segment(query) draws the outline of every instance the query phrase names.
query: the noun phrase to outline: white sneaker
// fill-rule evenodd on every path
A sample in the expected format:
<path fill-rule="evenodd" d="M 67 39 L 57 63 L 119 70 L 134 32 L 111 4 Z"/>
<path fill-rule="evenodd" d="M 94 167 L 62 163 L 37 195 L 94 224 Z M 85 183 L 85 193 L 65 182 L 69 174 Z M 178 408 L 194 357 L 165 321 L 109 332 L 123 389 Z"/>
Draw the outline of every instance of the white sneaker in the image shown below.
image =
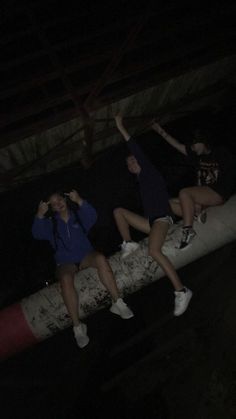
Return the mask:
<path fill-rule="evenodd" d="M 123 242 L 121 245 L 121 257 L 122 259 L 127 257 L 128 256 L 133 252 L 138 249 L 139 245 L 139 244 L 133 241 L 128 242 L 124 241 Z"/>
<path fill-rule="evenodd" d="M 174 314 L 175 316 L 179 316 L 184 313 L 188 306 L 193 294 L 192 291 L 184 287 L 185 291 L 175 291 L 175 303 Z"/>
<path fill-rule="evenodd" d="M 116 302 L 114 302 L 110 308 L 110 310 L 113 314 L 117 314 L 118 315 L 123 319 L 129 319 L 133 317 L 135 315 L 123 300 L 122 298 L 118 298 Z"/>
<path fill-rule="evenodd" d="M 87 334 L 87 327 L 84 323 L 80 322 L 79 326 L 75 326 L 73 329 L 75 338 L 78 346 L 81 348 L 85 347 L 89 342 L 89 338 Z"/>
<path fill-rule="evenodd" d="M 191 227 L 183 227 L 182 230 L 182 236 L 181 241 L 179 247 L 180 250 L 187 248 L 189 246 L 196 235 L 196 234 L 195 230 Z"/>

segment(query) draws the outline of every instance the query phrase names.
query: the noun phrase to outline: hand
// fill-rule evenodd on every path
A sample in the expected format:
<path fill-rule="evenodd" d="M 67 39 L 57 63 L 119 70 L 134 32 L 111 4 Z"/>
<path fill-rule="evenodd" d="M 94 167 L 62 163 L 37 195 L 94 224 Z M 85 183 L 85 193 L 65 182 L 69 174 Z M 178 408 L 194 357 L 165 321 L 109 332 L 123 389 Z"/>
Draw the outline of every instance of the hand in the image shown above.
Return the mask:
<path fill-rule="evenodd" d="M 44 216 L 47 212 L 49 208 L 49 202 L 40 201 L 38 208 L 37 215 L 38 218 L 43 218 Z"/>
<path fill-rule="evenodd" d="M 73 189 L 73 190 L 68 193 L 65 193 L 66 197 L 67 195 L 71 201 L 76 203 L 80 206 L 83 202 L 83 199 L 82 199 L 77 191 Z"/>
<path fill-rule="evenodd" d="M 156 131 L 159 133 L 161 130 L 162 132 L 162 128 L 161 126 L 156 119 L 153 119 L 152 124 L 151 122 L 151 127 Z"/>
<path fill-rule="evenodd" d="M 128 140 L 132 137 L 131 136 L 123 124 L 123 118 L 121 114 L 120 113 L 115 116 L 115 121 L 118 129 L 125 140 L 126 141 L 130 141 Z"/>
<path fill-rule="evenodd" d="M 119 128 L 123 126 L 123 117 L 120 113 L 116 115 L 115 116 L 114 118 L 117 126 Z"/>

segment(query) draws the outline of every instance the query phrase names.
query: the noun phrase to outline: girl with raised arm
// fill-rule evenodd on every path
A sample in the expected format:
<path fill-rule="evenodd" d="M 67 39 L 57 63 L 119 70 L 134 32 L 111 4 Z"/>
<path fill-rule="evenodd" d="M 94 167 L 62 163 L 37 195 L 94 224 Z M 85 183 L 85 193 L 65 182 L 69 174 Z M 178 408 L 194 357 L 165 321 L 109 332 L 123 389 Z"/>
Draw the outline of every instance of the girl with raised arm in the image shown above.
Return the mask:
<path fill-rule="evenodd" d="M 182 238 L 179 247 L 181 249 L 185 249 L 196 235 L 193 225 L 196 214 L 199 221 L 206 222 L 206 212 L 200 212 L 204 208 L 223 204 L 230 196 L 233 190 L 234 181 L 232 157 L 226 148 L 222 147 L 215 148 L 211 148 L 206 138 L 197 130 L 195 137 L 190 145 L 186 145 L 180 142 L 164 130 L 158 122 L 154 122 L 152 128 L 172 146 L 187 157 L 195 168 L 196 174 L 196 185 L 184 188 L 180 190 L 178 198 L 170 201 L 171 208 L 175 214 L 181 216 L 183 219 Z"/>
<path fill-rule="evenodd" d="M 123 257 L 127 256 L 139 246 L 131 240 L 130 231 L 130 226 L 150 236 L 149 237 L 148 251 L 150 256 L 159 264 L 174 287 L 175 299 L 174 315 L 179 316 L 186 310 L 192 296 L 192 291 L 185 287 L 182 283 L 174 267 L 166 255 L 162 254 L 162 247 L 166 237 L 169 227 L 173 222 L 171 217 L 172 213 L 169 203 L 169 197 L 165 181 L 160 173 L 148 159 L 135 141 L 130 135 L 124 126 L 121 115 L 117 115 L 115 119 L 117 127 L 126 142 L 131 154 L 127 158 L 127 163 L 128 169 L 132 174 L 136 175 L 139 183 L 141 197 L 144 210 L 144 217 L 123 208 L 116 208 L 114 211 L 114 216 L 118 229 L 123 240 L 122 249 Z"/>

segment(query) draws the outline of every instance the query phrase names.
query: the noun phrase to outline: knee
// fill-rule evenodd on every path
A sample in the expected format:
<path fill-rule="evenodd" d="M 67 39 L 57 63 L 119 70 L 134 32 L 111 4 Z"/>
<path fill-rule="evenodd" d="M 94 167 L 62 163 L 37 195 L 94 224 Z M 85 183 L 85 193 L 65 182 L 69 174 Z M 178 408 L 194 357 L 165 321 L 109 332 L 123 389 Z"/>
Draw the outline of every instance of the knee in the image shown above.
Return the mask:
<path fill-rule="evenodd" d="M 179 195 L 179 199 L 180 201 L 186 198 L 186 197 L 190 197 L 191 196 L 189 188 L 184 188 L 180 190 Z"/>
<path fill-rule="evenodd" d="M 105 255 L 99 252 L 96 252 L 95 257 L 95 262 L 96 268 L 103 268 L 108 265 L 108 263 L 106 257 L 104 256 Z"/>
<path fill-rule="evenodd" d="M 113 215 L 115 219 L 116 218 L 122 215 L 123 215 L 123 213 L 124 209 L 120 207 L 117 207 L 119 208 L 115 208 L 113 211 Z"/>

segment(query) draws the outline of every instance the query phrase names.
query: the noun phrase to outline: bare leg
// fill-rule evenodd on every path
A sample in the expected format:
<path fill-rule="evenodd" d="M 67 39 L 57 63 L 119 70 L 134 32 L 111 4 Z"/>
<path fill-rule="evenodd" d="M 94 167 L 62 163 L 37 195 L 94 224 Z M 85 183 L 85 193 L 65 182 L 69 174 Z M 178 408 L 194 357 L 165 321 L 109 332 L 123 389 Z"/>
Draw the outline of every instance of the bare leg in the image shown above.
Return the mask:
<path fill-rule="evenodd" d="M 131 226 L 137 230 L 149 235 L 150 229 L 149 221 L 145 218 L 141 216 L 123 208 L 116 208 L 113 213 L 116 223 L 118 229 L 123 240 L 126 241 L 130 241 L 131 239 L 129 227 Z"/>
<path fill-rule="evenodd" d="M 81 348 L 85 347 L 89 342 L 89 338 L 87 334 L 87 326 L 81 322 L 80 323 L 79 316 L 79 301 L 77 292 L 74 286 L 74 277 L 78 270 L 76 264 L 70 264 L 59 267 L 59 270 L 58 274 L 60 282 L 62 292 L 62 296 L 68 312 L 72 320 L 73 324 L 73 329 L 75 338 L 78 346 Z"/>
<path fill-rule="evenodd" d="M 60 280 L 61 289 L 62 293 L 62 296 L 68 312 L 72 320 L 73 324 L 75 327 L 79 325 L 80 319 L 79 321 L 78 300 L 78 295 L 75 289 L 74 284 L 74 275 L 69 273 L 65 273 Z"/>
<path fill-rule="evenodd" d="M 179 194 L 179 198 L 181 206 L 183 213 L 184 226 L 192 226 L 194 219 L 195 207 L 196 205 L 205 206 L 213 206 L 223 204 L 223 200 L 221 196 L 213 190 L 206 186 L 197 186 L 195 187 L 185 188 L 181 190 Z"/>
<path fill-rule="evenodd" d="M 171 198 L 169 201 L 170 206 L 174 214 L 180 217 L 182 217 L 182 210 L 179 199 L 177 198 Z"/>
<path fill-rule="evenodd" d="M 109 263 L 106 258 L 102 253 L 96 252 L 91 252 L 91 253 L 87 255 L 81 263 L 80 265 L 80 269 L 84 269 L 88 267 L 92 267 L 96 269 L 97 269 L 98 275 L 100 280 L 107 290 L 108 290 L 112 297 L 113 301 L 116 301 L 119 297 L 119 293 L 115 279 L 111 268 Z"/>
<path fill-rule="evenodd" d="M 191 193 L 190 194 L 190 190 L 184 189 L 182 191 L 181 189 L 179 196 L 181 204 L 181 207 L 183 212 L 183 216 L 184 226 L 191 226 L 193 225 L 194 217 L 195 201 Z"/>
<path fill-rule="evenodd" d="M 183 213 L 180 201 L 178 198 L 171 198 L 169 201 L 171 208 L 174 214 L 178 216 L 179 217 L 183 217 Z M 202 205 L 195 203 L 195 206 L 194 215 L 199 215 L 202 209 Z"/>
<path fill-rule="evenodd" d="M 156 221 L 153 225 L 149 237 L 149 253 L 152 258 L 159 264 L 167 276 L 170 280 L 175 290 L 178 291 L 184 287 L 175 269 L 170 261 L 162 252 L 162 247 L 166 237 L 168 231 L 169 225 L 167 222 L 160 221 Z"/>

